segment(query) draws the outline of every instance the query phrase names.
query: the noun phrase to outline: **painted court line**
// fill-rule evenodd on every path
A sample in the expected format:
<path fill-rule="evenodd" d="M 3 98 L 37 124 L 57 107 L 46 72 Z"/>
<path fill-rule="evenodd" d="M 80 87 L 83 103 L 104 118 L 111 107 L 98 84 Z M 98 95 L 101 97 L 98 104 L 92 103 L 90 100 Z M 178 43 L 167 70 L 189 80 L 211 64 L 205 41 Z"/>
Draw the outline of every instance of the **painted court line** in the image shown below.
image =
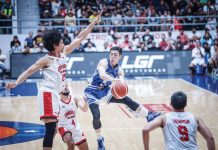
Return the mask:
<path fill-rule="evenodd" d="M 200 89 L 208 93 L 218 96 L 217 94 L 211 91 L 205 89 L 196 85 L 189 82 L 181 78 L 180 79 L 180 80 L 192 86 L 198 88 L 196 89 Z"/>

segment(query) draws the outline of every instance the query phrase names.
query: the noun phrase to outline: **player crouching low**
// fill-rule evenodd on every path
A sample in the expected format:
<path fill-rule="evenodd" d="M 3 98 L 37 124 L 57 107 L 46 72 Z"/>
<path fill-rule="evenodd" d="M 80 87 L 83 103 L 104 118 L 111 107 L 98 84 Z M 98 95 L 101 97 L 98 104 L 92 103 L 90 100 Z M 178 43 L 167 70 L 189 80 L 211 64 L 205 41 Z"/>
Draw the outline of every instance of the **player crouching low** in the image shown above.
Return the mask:
<path fill-rule="evenodd" d="M 87 103 L 82 97 L 76 96 L 75 97 L 71 96 L 70 91 L 67 84 L 66 84 L 60 94 L 61 100 L 59 105 L 60 107 L 60 116 L 58 126 L 58 130 L 63 140 L 67 145 L 68 146 L 68 150 L 74 150 L 74 145 L 76 145 L 77 146 L 79 150 L 88 150 L 88 145 L 85 137 L 82 130 L 81 129 L 76 117 L 77 113 L 77 108 L 79 107 L 82 111 L 86 112 L 88 109 L 88 105 Z"/>

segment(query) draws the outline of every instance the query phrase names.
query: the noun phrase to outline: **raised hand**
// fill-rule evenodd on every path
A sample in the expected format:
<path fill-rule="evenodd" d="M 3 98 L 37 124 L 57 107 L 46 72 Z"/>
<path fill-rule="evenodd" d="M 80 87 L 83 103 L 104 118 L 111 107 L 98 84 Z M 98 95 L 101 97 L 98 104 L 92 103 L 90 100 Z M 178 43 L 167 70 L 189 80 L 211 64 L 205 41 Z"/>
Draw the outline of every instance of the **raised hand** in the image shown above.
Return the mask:
<path fill-rule="evenodd" d="M 96 16 L 93 22 L 95 22 L 95 24 L 97 24 L 101 22 L 101 15 L 102 17 L 103 10 L 101 10 L 97 17 Z"/>

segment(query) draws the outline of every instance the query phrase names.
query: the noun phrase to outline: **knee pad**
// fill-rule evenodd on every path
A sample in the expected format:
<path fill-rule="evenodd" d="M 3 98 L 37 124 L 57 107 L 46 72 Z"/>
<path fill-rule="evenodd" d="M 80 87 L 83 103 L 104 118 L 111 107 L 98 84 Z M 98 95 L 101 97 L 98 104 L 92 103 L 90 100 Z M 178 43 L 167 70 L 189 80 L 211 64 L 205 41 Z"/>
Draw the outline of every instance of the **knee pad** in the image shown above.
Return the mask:
<path fill-rule="evenodd" d="M 46 130 L 43 142 L 43 147 L 52 147 L 53 145 L 53 140 L 56 130 L 56 128 L 57 122 L 52 122 L 48 123 L 45 123 L 45 126 Z"/>
<path fill-rule="evenodd" d="M 94 118 L 93 121 L 93 126 L 96 131 L 98 129 L 101 128 L 101 122 L 99 118 Z"/>
<path fill-rule="evenodd" d="M 96 128 L 96 130 L 100 128 L 101 128 L 100 114 L 99 105 L 97 104 L 90 104 L 89 106 L 92 113 L 93 119 L 93 126 L 95 130 Z"/>

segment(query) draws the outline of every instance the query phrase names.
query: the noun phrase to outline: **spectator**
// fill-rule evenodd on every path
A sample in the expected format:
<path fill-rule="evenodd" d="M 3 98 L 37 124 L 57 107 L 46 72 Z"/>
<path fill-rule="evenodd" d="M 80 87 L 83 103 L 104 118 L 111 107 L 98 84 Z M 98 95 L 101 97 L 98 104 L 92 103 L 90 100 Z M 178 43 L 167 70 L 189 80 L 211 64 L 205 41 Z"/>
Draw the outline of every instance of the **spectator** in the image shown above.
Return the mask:
<path fill-rule="evenodd" d="M 22 47 L 20 45 L 19 41 L 16 41 L 14 44 L 14 46 L 12 46 L 11 51 L 13 53 L 21 53 L 22 51 Z"/>
<path fill-rule="evenodd" d="M 124 41 L 122 42 L 121 47 L 123 50 L 124 51 L 132 51 L 132 44 L 130 40 L 129 39 L 129 35 L 125 35 L 124 37 Z"/>
<path fill-rule="evenodd" d="M 47 20 L 51 18 L 51 16 L 48 10 L 45 10 L 42 15 L 42 19 L 46 19 L 39 22 L 41 23 L 38 25 L 43 26 L 50 26 L 51 25 L 49 20 Z"/>
<path fill-rule="evenodd" d="M 204 35 L 203 35 L 201 39 L 201 43 L 203 46 L 205 42 L 206 43 L 207 42 L 211 47 L 213 43 L 212 37 L 209 32 L 210 31 L 206 31 Z"/>
<path fill-rule="evenodd" d="M 32 53 L 32 49 L 27 45 L 25 45 L 23 50 L 22 51 L 22 52 L 24 55 Z"/>
<path fill-rule="evenodd" d="M 40 18 L 43 18 L 43 14 L 45 10 L 48 10 L 50 15 L 52 11 L 51 3 L 50 0 L 39 0 L 39 4 L 40 14 Z"/>
<path fill-rule="evenodd" d="M 153 42 L 154 38 L 153 35 L 150 34 L 150 30 L 148 29 L 146 29 L 145 33 L 142 37 L 142 40 L 147 43 L 149 42 L 147 41 Z"/>
<path fill-rule="evenodd" d="M 147 17 L 148 17 L 147 12 L 147 10 L 146 9 L 142 9 L 141 7 L 139 16 L 136 17 L 141 19 L 137 19 L 137 24 L 148 24 Z M 144 31 L 144 27 L 140 27 L 139 31 Z"/>
<path fill-rule="evenodd" d="M 140 43 L 140 39 L 138 34 L 136 33 L 134 33 L 132 37 L 132 46 L 133 50 L 136 50 L 138 46 L 142 45 Z"/>
<path fill-rule="evenodd" d="M 189 66 L 189 67 L 191 71 L 192 75 L 196 73 L 197 69 L 195 68 L 198 66 L 202 67 L 201 71 L 199 71 L 199 74 L 202 74 L 200 73 L 204 74 L 205 72 L 206 67 L 205 58 L 204 59 L 205 55 L 205 51 L 203 47 L 201 47 L 200 41 L 197 41 L 196 46 L 192 51 L 192 60 Z"/>
<path fill-rule="evenodd" d="M 52 1 L 51 6 L 52 4 L 52 14 L 53 16 L 57 15 L 58 11 L 60 7 L 61 1 L 57 0 L 53 0 L 55 1 Z"/>
<path fill-rule="evenodd" d="M 176 50 L 183 50 L 184 46 L 181 41 L 180 37 L 178 35 L 176 42 Z"/>
<path fill-rule="evenodd" d="M 84 48 L 84 51 L 87 52 L 96 52 L 96 46 L 95 48 L 91 42 L 88 42 L 87 45 L 88 46 Z"/>
<path fill-rule="evenodd" d="M 140 42 L 136 49 L 136 50 L 140 52 L 144 52 L 148 50 L 148 49 L 145 43 L 144 42 Z"/>
<path fill-rule="evenodd" d="M 193 27 L 191 33 L 190 33 L 188 38 L 192 40 L 194 39 L 195 36 L 199 41 L 201 37 L 201 36 L 199 32 L 197 32 L 195 27 Z"/>
<path fill-rule="evenodd" d="M 158 24 L 159 24 L 159 19 L 156 17 L 159 17 L 154 8 L 152 8 L 149 15 L 148 16 L 148 21 L 149 27 L 151 31 L 158 31 L 159 27 L 160 26 L 154 26 Z"/>
<path fill-rule="evenodd" d="M 29 48 L 33 48 L 34 46 L 34 44 L 33 40 L 34 42 L 33 37 L 33 32 L 29 32 L 29 38 L 28 36 L 25 40 L 25 46 L 26 44 Z"/>
<path fill-rule="evenodd" d="M 17 41 L 20 47 L 21 46 L 21 42 L 19 41 L 18 36 L 15 35 L 13 38 L 13 39 L 10 43 L 10 47 L 12 48 L 15 44 Z"/>
<path fill-rule="evenodd" d="M 209 59 L 208 67 L 208 71 L 210 74 L 213 70 L 214 69 L 218 69 L 218 45 L 215 45 L 215 47 L 214 45 L 215 53 L 216 54 L 212 55 L 211 59 Z"/>
<path fill-rule="evenodd" d="M 106 49 L 110 50 L 112 47 L 116 46 L 120 47 L 121 46 L 119 42 L 118 43 L 118 38 L 116 36 L 112 36 L 113 38 L 113 42 L 109 44 L 108 43 L 108 48 Z"/>
<path fill-rule="evenodd" d="M 14 8 L 11 3 L 11 0 L 6 0 L 6 3 L 3 4 L 1 8 L 1 16 L 2 14 L 1 18 L 4 19 L 8 19 L 8 21 L 7 21 L 0 22 L 4 24 L 2 25 L 7 27 L 8 28 L 3 28 L 3 34 L 11 34 L 12 32 L 12 27 L 11 29 L 12 25 L 12 19 L 11 21 L 13 14 L 14 16 Z"/>
<path fill-rule="evenodd" d="M 43 37 L 42 32 L 43 31 L 39 30 L 38 29 L 37 34 L 33 39 L 33 43 L 35 48 L 39 46 L 40 43 L 43 43 L 43 39 L 42 35 Z"/>
<path fill-rule="evenodd" d="M 150 46 L 147 46 L 148 50 L 157 51 L 155 50 L 160 50 L 156 45 L 156 44 L 157 43 L 153 42 L 148 45 Z"/>
<path fill-rule="evenodd" d="M 215 17 L 211 17 L 207 18 L 207 24 L 205 26 L 206 29 L 211 30 L 215 30 L 216 28 L 217 22 Z"/>
<path fill-rule="evenodd" d="M 71 43 L 71 39 L 69 35 L 68 34 L 68 30 L 66 28 L 64 31 L 64 34 L 62 38 L 63 40 L 64 45 L 69 45 Z"/>
<path fill-rule="evenodd" d="M 165 39 L 166 38 L 162 38 L 162 40 L 159 45 L 160 50 L 164 51 L 168 50 L 167 47 L 168 49 L 168 44 Z"/>
<path fill-rule="evenodd" d="M 133 32 L 134 31 L 134 27 L 130 25 L 133 25 L 135 22 L 135 16 L 134 18 L 133 14 L 131 10 L 128 10 L 125 15 L 124 20 L 125 25 L 129 25 L 129 27 L 125 27 L 125 31 Z"/>
<path fill-rule="evenodd" d="M 193 50 L 195 47 L 195 43 L 194 45 L 193 40 L 189 40 L 188 44 L 186 45 L 184 45 L 184 50 Z"/>
<path fill-rule="evenodd" d="M 88 48 L 88 45 L 91 45 L 91 47 L 96 47 L 94 43 L 92 42 L 90 38 L 88 38 L 87 41 L 83 46 L 84 50 L 87 46 Z"/>
<path fill-rule="evenodd" d="M 167 11 L 169 8 L 167 4 L 167 3 L 164 2 L 164 0 L 160 0 L 160 3 L 157 9 L 159 11 L 157 12 L 159 16 L 163 15 L 166 11 L 167 13 Z"/>
<path fill-rule="evenodd" d="M 91 15 L 89 17 L 89 22 L 91 23 L 97 16 L 98 15 L 97 10 L 93 10 Z"/>
<path fill-rule="evenodd" d="M 76 49 L 75 47 L 74 52 L 85 52 L 83 50 L 83 46 L 80 42 L 80 44 Z"/>
<path fill-rule="evenodd" d="M 34 48 L 32 52 L 33 53 L 47 53 L 48 52 L 44 47 L 43 43 L 40 43 L 39 46 Z"/>
<path fill-rule="evenodd" d="M 0 68 L 3 73 L 5 73 L 7 71 L 7 67 L 5 65 L 6 56 L 3 54 L 2 55 L 2 51 L 0 48 Z"/>
<path fill-rule="evenodd" d="M 65 4 L 62 2 L 60 5 L 59 10 L 57 11 L 61 11 L 57 13 L 60 13 L 61 16 L 65 17 L 66 15 L 67 10 Z"/>
<path fill-rule="evenodd" d="M 172 31 L 170 29 L 168 32 L 168 35 L 166 39 L 167 42 L 172 45 L 175 45 L 175 40 L 173 36 L 172 35 Z"/>
<path fill-rule="evenodd" d="M 75 16 L 73 11 L 69 11 L 65 17 L 65 23 L 64 21 L 65 29 L 67 29 L 70 33 L 74 32 L 75 28 L 76 30 L 76 16 Z"/>
<path fill-rule="evenodd" d="M 112 22 L 111 20 L 112 24 L 113 25 L 122 25 L 123 23 L 122 16 L 119 12 L 118 14 L 116 10 L 115 9 L 113 13 L 112 11 L 112 17 L 111 18 Z M 116 32 L 117 31 L 121 31 L 121 28 L 123 27 L 115 27 Z"/>
<path fill-rule="evenodd" d="M 58 11 L 58 14 L 52 18 L 56 19 L 52 22 L 53 27 L 54 26 L 64 26 L 64 14 L 63 16 L 62 11 L 60 8 Z M 63 32 L 64 28 L 63 30 L 63 27 L 57 27 L 57 30 L 61 32 Z"/>
<path fill-rule="evenodd" d="M 180 30 L 180 35 L 178 36 L 180 39 L 181 44 L 183 44 L 184 45 L 188 43 L 188 36 L 185 34 L 183 29 Z"/>
<path fill-rule="evenodd" d="M 211 56 L 211 48 L 207 42 L 206 41 L 203 45 L 203 47 L 205 51 L 205 63 L 208 64 L 209 59 Z"/>

